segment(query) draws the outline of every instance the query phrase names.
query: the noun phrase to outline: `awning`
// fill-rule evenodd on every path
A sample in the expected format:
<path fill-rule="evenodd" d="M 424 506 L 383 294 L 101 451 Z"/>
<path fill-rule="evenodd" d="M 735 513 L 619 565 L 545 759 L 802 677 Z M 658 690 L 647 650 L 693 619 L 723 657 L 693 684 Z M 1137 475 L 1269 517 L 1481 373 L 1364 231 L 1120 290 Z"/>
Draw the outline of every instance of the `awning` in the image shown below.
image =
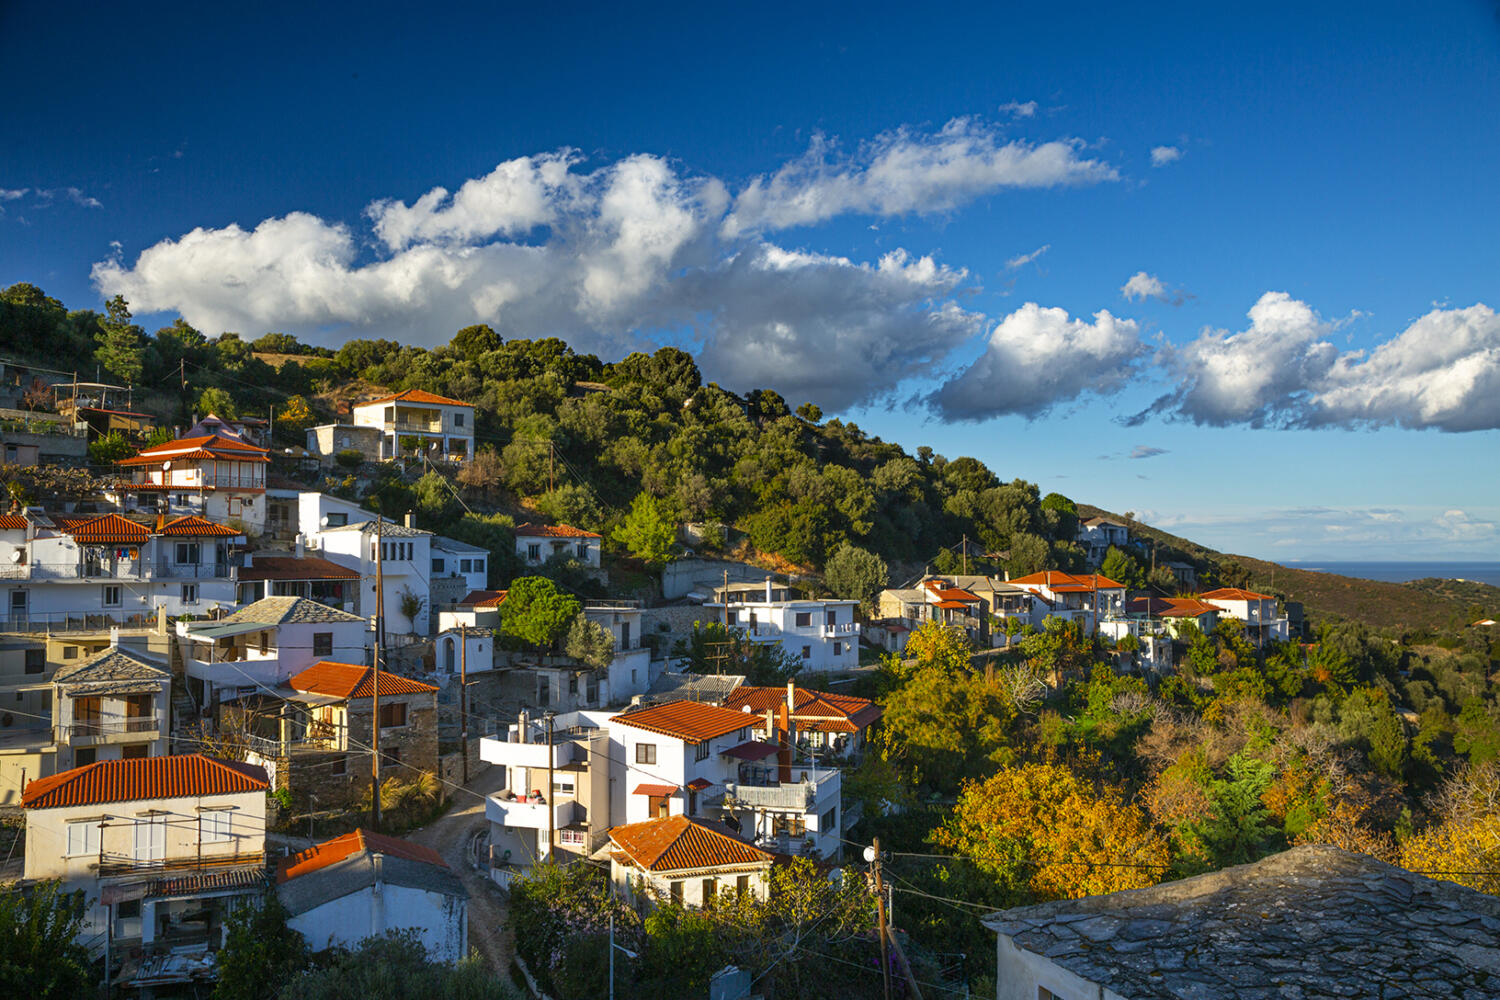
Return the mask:
<path fill-rule="evenodd" d="M 234 623 L 216 624 L 190 625 L 185 636 L 191 640 L 203 640 L 224 638 L 259 631 L 275 630 L 278 626 L 274 623 L 248 622 L 243 621 Z"/>
<path fill-rule="evenodd" d="M 634 790 L 633 794 L 652 796 L 670 796 L 674 794 L 679 790 L 679 786 L 674 785 L 656 784 L 641 784 Z"/>
<path fill-rule="evenodd" d="M 700 777 L 695 779 L 687 784 L 686 787 L 689 791 L 699 792 L 712 786 L 712 782 L 706 779 Z"/>
<path fill-rule="evenodd" d="M 727 750 L 722 754 L 751 762 L 759 761 L 775 755 L 780 751 L 776 745 L 757 741 L 750 741 Z"/>

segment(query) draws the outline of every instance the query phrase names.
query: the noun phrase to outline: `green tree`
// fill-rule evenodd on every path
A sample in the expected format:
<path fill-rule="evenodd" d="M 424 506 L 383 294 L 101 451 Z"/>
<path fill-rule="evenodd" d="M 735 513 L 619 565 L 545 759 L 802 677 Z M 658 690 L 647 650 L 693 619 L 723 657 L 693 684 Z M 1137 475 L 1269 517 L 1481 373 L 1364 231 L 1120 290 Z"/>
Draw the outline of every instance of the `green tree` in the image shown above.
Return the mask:
<path fill-rule="evenodd" d="M 233 399 L 227 391 L 216 386 L 204 388 L 197 400 L 198 416 L 203 417 L 213 415 L 225 420 L 234 420 L 238 415 L 238 409 Z"/>
<path fill-rule="evenodd" d="M 254 352 L 296 355 L 302 353 L 302 346 L 293 335 L 276 332 L 269 332 L 254 340 L 250 346 Z"/>
<path fill-rule="evenodd" d="M 1084 676 L 1094 664 L 1101 662 L 1103 650 L 1096 636 L 1086 634 L 1078 620 L 1049 616 L 1042 631 L 1023 638 L 1020 643 L 1021 651 L 1033 672 L 1039 676 L 1052 676 L 1055 686 L 1061 687 L 1064 677 L 1070 674 Z"/>
<path fill-rule="evenodd" d="M 316 418 L 307 400 L 300 394 L 289 397 L 277 415 L 278 427 L 290 433 L 299 435 L 305 432 L 313 423 Z"/>
<path fill-rule="evenodd" d="M 1202 838 L 1213 852 L 1218 866 L 1243 863 L 1256 859 L 1264 852 L 1276 831 L 1262 798 L 1274 779 L 1274 769 L 1271 764 L 1253 757 L 1242 751 L 1230 758 L 1226 766 L 1226 778 L 1212 780 L 1210 792 L 1215 812 L 1202 831 Z"/>
<path fill-rule="evenodd" d="M 135 453 L 135 449 L 119 431 L 112 431 L 107 434 L 89 443 L 87 447 L 90 463 L 97 465 L 112 465 Z"/>
<path fill-rule="evenodd" d="M 415 928 L 406 928 L 365 939 L 354 950 L 336 952 L 326 966 L 311 970 L 291 980 L 282 989 L 278 1000 L 406 1000 L 411 997 L 426 1000 L 515 1000 L 519 995 L 512 983 L 495 976 L 476 955 L 451 966 L 431 960 Z"/>
<path fill-rule="evenodd" d="M 564 650 L 567 655 L 595 669 L 605 668 L 613 662 L 615 651 L 614 638 L 609 629 L 580 614 L 570 624 L 564 643 Z"/>
<path fill-rule="evenodd" d="M 954 671 L 934 662 L 917 667 L 902 685 L 883 699 L 884 714 L 877 738 L 883 756 L 917 784 L 938 792 L 953 793 L 964 779 L 978 777 L 1012 758 L 1008 734 L 1016 712 L 1002 685 L 981 675 Z"/>
<path fill-rule="evenodd" d="M 92 996 L 94 992 L 87 951 L 77 941 L 86 908 L 82 893 L 65 891 L 59 881 L 42 881 L 25 890 L 13 886 L 0 894 L 0 979 L 0 995 L 11 997 L 80 998 Z"/>
<path fill-rule="evenodd" d="M 556 522 L 590 530 L 597 530 L 605 517 L 598 498 L 589 486 L 566 483 L 542 495 L 537 502 L 537 509 Z"/>
<path fill-rule="evenodd" d="M 830 589 L 840 598 L 859 601 L 866 612 L 870 612 L 879 593 L 888 584 L 889 572 L 885 561 L 874 553 L 845 542 L 835 550 L 825 565 L 825 580 Z"/>
<path fill-rule="evenodd" d="M 1130 554 L 1111 546 L 1106 553 L 1100 567 L 1100 572 L 1105 576 L 1124 585 L 1129 589 L 1135 590 L 1142 589 L 1145 585 L 1145 570 L 1140 561 Z"/>
<path fill-rule="evenodd" d="M 544 577 L 528 576 L 513 581 L 501 610 L 500 629 L 501 633 L 537 648 L 548 648 L 566 633 L 571 623 L 581 610 L 581 605 L 577 598 L 557 590 L 553 581 Z"/>
<path fill-rule="evenodd" d="M 287 926 L 289 914 L 274 892 L 269 890 L 256 905 L 242 905 L 228 917 L 225 946 L 217 954 L 218 982 L 213 995 L 215 1000 L 274 1000 L 280 996 L 284 987 L 309 966 L 309 950 L 301 934 Z"/>
<path fill-rule="evenodd" d="M 675 527 L 663 503 L 647 492 L 643 491 L 636 495 L 622 524 L 611 533 L 611 537 L 639 558 L 652 565 L 663 565 L 672 551 L 675 535 Z"/>
<path fill-rule="evenodd" d="M 106 318 L 99 321 L 100 332 L 97 336 L 96 360 L 112 373 L 130 385 L 140 380 L 144 365 L 145 347 L 143 333 L 140 327 L 131 322 L 131 313 L 124 297 L 117 295 L 106 304 Z"/>
<path fill-rule="evenodd" d="M 499 349 L 502 344 L 501 337 L 487 324 L 477 324 L 465 327 L 456 332 L 450 342 L 450 347 L 463 358 L 476 359 L 487 352 Z"/>
<path fill-rule="evenodd" d="M 750 685 L 781 685 L 801 671 L 803 661 L 775 643 L 757 643 L 748 638 L 742 628 L 726 629 L 722 623 L 716 622 L 695 622 L 689 635 L 675 643 L 671 651 L 672 657 L 684 660 L 684 671 L 702 674 L 720 673 L 745 675 Z"/>
<path fill-rule="evenodd" d="M 805 402 L 798 407 L 796 411 L 796 415 L 812 424 L 816 424 L 822 419 L 823 413 L 820 407 L 811 402 Z"/>

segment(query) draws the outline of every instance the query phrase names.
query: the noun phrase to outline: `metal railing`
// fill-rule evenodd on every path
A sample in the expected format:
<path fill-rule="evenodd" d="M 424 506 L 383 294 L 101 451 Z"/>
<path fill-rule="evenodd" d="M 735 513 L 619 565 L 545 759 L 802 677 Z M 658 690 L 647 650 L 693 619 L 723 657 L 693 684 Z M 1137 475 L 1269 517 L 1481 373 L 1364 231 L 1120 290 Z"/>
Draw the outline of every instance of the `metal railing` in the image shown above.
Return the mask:
<path fill-rule="evenodd" d="M 184 563 L 177 563 L 161 560 L 156 563 L 154 576 L 159 579 L 233 579 L 235 566 L 227 562 L 218 562 L 198 564 Z"/>
<path fill-rule="evenodd" d="M 0 617 L 0 631 L 7 632 L 41 633 L 102 632 L 114 627 L 133 629 L 148 629 L 154 626 L 156 619 L 154 614 L 140 613 L 125 614 L 100 612 L 61 612 L 33 613 L 12 611 L 8 616 Z"/>
<path fill-rule="evenodd" d="M 258 852 L 217 854 L 211 853 L 186 857 L 150 859 L 139 859 L 132 855 L 101 852 L 96 868 L 99 876 L 110 876 L 132 874 L 184 872 L 189 873 L 213 869 L 256 866 L 265 867 L 266 856 L 263 850 Z"/>
<path fill-rule="evenodd" d="M 162 717 L 155 715 L 146 716 L 77 721 L 69 725 L 56 727 L 58 740 L 106 737 L 114 735 L 136 734 L 162 731 Z"/>

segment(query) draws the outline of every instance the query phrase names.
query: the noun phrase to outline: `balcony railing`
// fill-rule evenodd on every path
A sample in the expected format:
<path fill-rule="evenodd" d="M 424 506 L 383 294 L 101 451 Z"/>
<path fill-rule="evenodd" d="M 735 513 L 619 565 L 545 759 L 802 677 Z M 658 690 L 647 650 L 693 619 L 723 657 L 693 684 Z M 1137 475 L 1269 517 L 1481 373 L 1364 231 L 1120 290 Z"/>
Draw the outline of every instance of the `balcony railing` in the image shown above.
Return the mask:
<path fill-rule="evenodd" d="M 129 854 L 102 853 L 96 865 L 98 875 L 103 877 L 124 875 L 185 872 L 199 872 L 211 869 L 257 866 L 262 867 L 266 866 L 266 856 L 263 850 L 255 852 L 229 853 L 207 853 L 185 857 L 153 859 L 141 859 Z"/>
<path fill-rule="evenodd" d="M 823 636 L 828 637 L 847 636 L 857 634 L 859 627 L 858 623 L 852 622 L 847 623 L 827 624 L 823 626 Z"/>
<path fill-rule="evenodd" d="M 403 433 L 440 434 L 444 432 L 441 421 L 435 423 L 404 421 L 399 420 L 395 421 L 385 421 L 385 429 Z"/>
<path fill-rule="evenodd" d="M 118 612 L 79 613 L 61 612 L 33 613 L 12 610 L 8 616 L 0 617 L 0 631 L 35 633 L 100 632 L 116 627 L 135 629 L 145 629 L 154 625 L 156 616 L 144 613 L 123 614 Z"/>
<path fill-rule="evenodd" d="M 117 718 L 83 721 L 76 721 L 69 725 L 57 727 L 59 741 L 109 737 L 110 736 L 160 732 L 163 728 L 161 718 L 155 715 L 137 717 Z"/>
<path fill-rule="evenodd" d="M 760 785 L 730 782 L 725 784 L 725 798 L 753 808 L 780 809 L 807 811 L 816 804 L 820 787 L 830 781 L 838 781 L 838 772 L 819 771 L 810 768 L 797 770 L 797 774 L 807 774 L 807 780 L 769 785 Z"/>
<path fill-rule="evenodd" d="M 66 563 L 34 563 L 30 565 L 30 579 L 36 580 L 99 579 L 141 579 L 144 564 L 142 560 L 121 560 L 113 563 L 70 562 Z M 26 567 L 12 567 L 18 569 Z"/>
<path fill-rule="evenodd" d="M 162 560 L 156 563 L 154 576 L 159 579 L 232 579 L 234 566 L 227 562 L 218 562 L 198 564 L 176 563 Z"/>

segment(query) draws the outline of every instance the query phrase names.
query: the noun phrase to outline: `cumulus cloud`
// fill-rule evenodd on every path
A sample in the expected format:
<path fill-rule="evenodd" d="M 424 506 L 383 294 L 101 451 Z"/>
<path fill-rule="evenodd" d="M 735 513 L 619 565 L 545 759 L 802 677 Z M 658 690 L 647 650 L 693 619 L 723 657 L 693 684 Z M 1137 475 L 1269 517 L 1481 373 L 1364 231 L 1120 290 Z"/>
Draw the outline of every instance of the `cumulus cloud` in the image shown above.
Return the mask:
<path fill-rule="evenodd" d="M 510 161 L 452 191 L 437 187 L 409 202 L 379 199 L 364 212 L 378 249 L 355 227 L 296 211 L 252 227 L 200 228 L 145 249 L 132 263 L 117 255 L 94 265 L 93 279 L 103 294 L 124 294 L 137 312 L 177 311 L 198 328 L 246 332 L 283 329 L 326 341 L 355 336 L 387 336 L 432 345 L 472 322 L 488 322 L 507 337 L 563 336 L 578 349 L 612 355 L 684 335 L 693 336 L 707 375 L 737 389 L 771 385 L 795 399 L 812 399 L 831 410 L 878 398 L 907 378 L 922 374 L 981 329 L 982 318 L 953 301 L 968 274 L 927 257 L 895 251 L 873 263 L 788 250 L 755 235 L 723 236 L 731 195 L 717 178 L 685 176 L 660 156 L 637 155 L 585 172 L 575 152 L 564 150 Z"/>
<path fill-rule="evenodd" d="M 999 322 L 990 335 L 984 353 L 966 371 L 945 383 L 927 400 L 944 419 L 977 421 L 1005 414 L 1020 414 L 1034 419 L 1060 403 L 1070 401 L 1086 393 L 1107 394 L 1119 388 L 1137 366 L 1138 359 L 1147 352 L 1135 321 L 1117 318 L 1104 309 L 1094 315 L 1093 322 L 1071 317 L 1065 310 L 1028 303 Z"/>
<path fill-rule="evenodd" d="M 1180 306 L 1189 296 L 1180 289 L 1170 290 L 1161 279 L 1144 271 L 1139 271 L 1128 280 L 1121 288 L 1122 296 L 1129 301 L 1143 300 L 1149 298 L 1175 306 Z"/>
<path fill-rule="evenodd" d="M 729 237 L 748 231 L 770 231 L 813 224 L 847 213 L 889 216 L 947 211 L 983 195 L 1007 188 L 1040 188 L 1094 183 L 1117 179 L 1115 168 L 1100 160 L 1080 158 L 1077 141 L 1053 141 L 1036 145 L 1020 140 L 1004 141 L 996 127 L 971 118 L 958 118 L 931 135 L 904 129 L 888 133 L 862 146 L 855 156 L 840 156 L 836 144 L 823 137 L 815 138 L 806 154 L 771 175 L 754 179 L 738 195 L 723 228 Z"/>
<path fill-rule="evenodd" d="M 1034 100 L 1023 102 L 1009 102 L 999 107 L 999 111 L 1014 118 L 1020 119 L 1031 118 L 1035 116 L 1039 107 L 1038 102 Z"/>
<path fill-rule="evenodd" d="M 1371 427 L 1392 425 L 1459 432 L 1500 428 L 1500 317 L 1486 305 L 1433 310 L 1370 352 L 1340 352 L 1327 338 L 1334 328 L 1303 302 L 1281 292 L 1267 292 L 1249 312 L 1250 326 L 1244 331 L 1207 330 L 1187 346 L 1165 346 L 1157 358 L 1178 381 L 1177 388 L 1129 420 L 1135 424 L 1151 413 L 1163 413 L 1210 425 Z"/>
<path fill-rule="evenodd" d="M 65 200 L 80 207 L 93 208 L 101 208 L 103 203 L 76 186 L 55 188 L 25 188 L 10 189 L 0 188 L 0 203 L 20 200 L 29 197 L 30 207 L 45 208 L 59 200 Z"/>
<path fill-rule="evenodd" d="M 1169 453 L 1167 449 L 1160 448 L 1152 446 L 1138 445 L 1133 448 L 1129 457 L 1132 459 L 1145 459 Z"/>
<path fill-rule="evenodd" d="M 1031 252 L 1018 255 L 1007 260 L 1005 265 L 1008 270 L 1016 270 L 1026 265 L 1034 262 L 1050 250 L 1050 244 L 1046 244 Z"/>
<path fill-rule="evenodd" d="M 1184 154 L 1180 148 L 1173 146 L 1164 145 L 1154 147 L 1149 151 L 1152 167 L 1161 167 L 1181 159 Z"/>

